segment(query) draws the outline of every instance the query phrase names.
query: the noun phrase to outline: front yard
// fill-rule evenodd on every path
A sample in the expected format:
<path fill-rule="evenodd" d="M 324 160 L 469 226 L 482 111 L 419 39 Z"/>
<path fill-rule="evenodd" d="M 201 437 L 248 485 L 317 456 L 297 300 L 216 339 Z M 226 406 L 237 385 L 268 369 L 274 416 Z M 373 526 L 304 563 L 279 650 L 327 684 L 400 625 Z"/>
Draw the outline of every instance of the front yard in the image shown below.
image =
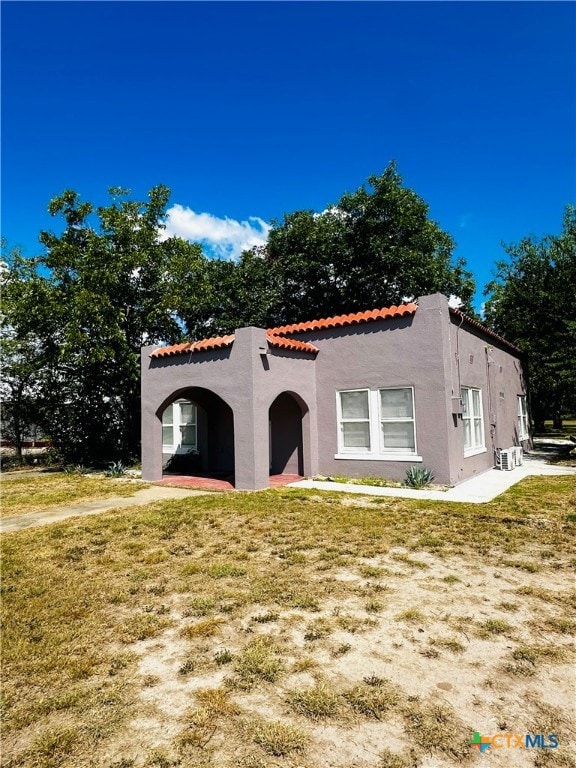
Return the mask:
<path fill-rule="evenodd" d="M 15 473 L 3 477 L 0 487 L 1 498 L 0 515 L 6 517 L 51 509 L 57 507 L 97 499 L 102 499 L 118 496 L 131 496 L 139 489 L 149 487 L 147 484 L 127 479 L 111 479 L 101 475 L 97 476 L 66 474 L 60 472 L 43 474 L 36 476 Z"/>
<path fill-rule="evenodd" d="M 407 768 L 469 765 L 518 766 L 574 766 L 574 653 L 571 638 L 576 627 L 575 565 L 576 477 L 528 478 L 488 505 L 468 505 L 342 495 L 292 489 L 209 495 L 133 508 L 5 535 L 3 541 L 3 767 L 8 768 L 211 768 Z M 558 734 L 558 749 L 495 749 L 483 754 L 468 745 L 474 734 Z"/>

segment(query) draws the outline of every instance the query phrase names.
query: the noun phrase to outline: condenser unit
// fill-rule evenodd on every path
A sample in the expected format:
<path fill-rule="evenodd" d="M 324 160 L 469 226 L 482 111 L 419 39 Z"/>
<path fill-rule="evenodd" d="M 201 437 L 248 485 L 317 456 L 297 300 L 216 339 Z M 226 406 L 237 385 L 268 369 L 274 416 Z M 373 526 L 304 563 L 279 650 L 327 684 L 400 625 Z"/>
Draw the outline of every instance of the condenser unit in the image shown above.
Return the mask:
<path fill-rule="evenodd" d="M 514 455 L 514 450 L 511 448 L 507 449 L 502 449 L 497 452 L 497 458 L 496 465 L 498 469 L 505 471 L 510 471 L 514 468 L 515 464 Z"/>
<path fill-rule="evenodd" d="M 515 466 L 523 466 L 523 450 L 521 446 L 516 446 L 508 450 L 513 451 L 514 461 Z"/>

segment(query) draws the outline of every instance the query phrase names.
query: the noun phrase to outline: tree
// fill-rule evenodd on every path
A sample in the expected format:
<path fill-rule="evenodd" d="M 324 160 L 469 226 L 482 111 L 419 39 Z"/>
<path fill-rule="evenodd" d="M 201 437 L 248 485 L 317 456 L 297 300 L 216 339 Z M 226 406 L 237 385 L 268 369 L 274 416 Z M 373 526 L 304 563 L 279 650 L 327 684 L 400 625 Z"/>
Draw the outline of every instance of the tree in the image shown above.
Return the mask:
<path fill-rule="evenodd" d="M 181 305 L 187 306 L 206 291 L 205 260 L 200 247 L 175 238 L 163 239 L 162 228 L 170 190 L 160 185 L 150 191 L 147 203 L 127 199 L 129 192 L 111 188 L 112 204 L 95 210 L 90 203 L 81 202 L 76 192 L 67 191 L 50 202 L 49 213 L 64 220 L 63 233 L 41 232 L 40 241 L 46 249 L 43 255 L 29 260 L 17 255 L 9 265 L 11 275 L 7 291 L 7 323 L 13 330 L 22 355 L 25 343 L 32 343 L 38 351 L 36 359 L 42 367 L 42 388 L 37 400 L 44 428 L 68 460 L 91 462 L 132 457 L 138 453 L 140 429 L 139 389 L 140 385 L 140 349 L 143 344 L 179 341 L 182 335 Z"/>
<path fill-rule="evenodd" d="M 471 311 L 470 302 L 474 289 L 473 277 L 466 271 L 462 260 L 453 261 L 454 241 L 436 223 L 428 218 L 428 206 L 415 192 L 404 187 L 395 166 L 391 164 L 382 175 L 368 178 L 369 186 L 343 195 L 335 205 L 320 213 L 304 210 L 287 215 L 273 226 L 264 250 L 245 252 L 237 264 L 223 267 L 218 295 L 223 303 L 232 305 L 234 311 L 226 313 L 212 312 L 212 327 L 220 332 L 231 332 L 235 322 L 249 321 L 258 325 L 270 326 L 401 303 L 406 299 L 439 291 L 460 297 L 466 310 Z M 206 326 L 190 323 L 190 328 L 201 332 Z"/>
<path fill-rule="evenodd" d="M 522 349 L 527 355 L 532 417 L 537 431 L 543 431 L 545 419 L 552 418 L 555 427 L 561 429 L 563 417 L 576 412 L 576 209 L 570 204 L 565 210 L 561 235 L 547 235 L 541 238 L 530 236 L 515 244 L 504 246 L 509 259 L 498 262 L 496 268 L 496 279 L 489 283 L 484 292 L 490 295 L 486 305 L 486 319 L 495 330 Z"/>

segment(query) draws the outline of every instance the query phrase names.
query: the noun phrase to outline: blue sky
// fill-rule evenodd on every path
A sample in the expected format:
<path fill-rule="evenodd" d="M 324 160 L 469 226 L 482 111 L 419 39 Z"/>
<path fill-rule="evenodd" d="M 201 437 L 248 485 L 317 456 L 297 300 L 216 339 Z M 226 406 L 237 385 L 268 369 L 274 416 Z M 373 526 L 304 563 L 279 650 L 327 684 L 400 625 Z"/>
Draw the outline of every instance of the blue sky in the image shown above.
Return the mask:
<path fill-rule="evenodd" d="M 495 261 L 504 255 L 500 242 L 515 242 L 527 234 L 559 233 L 564 205 L 576 199 L 576 4 L 565 2 L 286 2 L 6 2 L 2 3 L 2 231 L 10 246 L 21 245 L 29 256 L 38 251 L 38 231 L 56 226 L 45 210 L 50 199 L 69 187 L 96 204 L 106 203 L 109 186 L 125 186 L 141 199 L 154 184 L 163 183 L 172 189 L 171 231 L 204 240 L 212 252 L 227 255 L 266 236 L 266 222 L 298 209 L 321 210 L 396 160 L 404 182 L 428 202 L 431 216 L 452 235 L 478 282 L 477 307 Z"/>

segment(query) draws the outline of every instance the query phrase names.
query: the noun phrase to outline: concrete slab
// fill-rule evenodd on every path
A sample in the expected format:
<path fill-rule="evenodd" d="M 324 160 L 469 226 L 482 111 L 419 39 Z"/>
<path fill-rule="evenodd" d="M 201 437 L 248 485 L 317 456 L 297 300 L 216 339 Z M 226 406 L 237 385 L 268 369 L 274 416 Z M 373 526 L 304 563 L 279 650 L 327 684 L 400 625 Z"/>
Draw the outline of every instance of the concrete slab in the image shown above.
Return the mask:
<path fill-rule="evenodd" d="M 492 500 L 526 477 L 537 475 L 576 475 L 576 467 L 568 467 L 552 465 L 537 457 L 525 456 L 523 465 L 510 471 L 503 471 L 492 469 L 445 491 L 437 490 L 417 490 L 405 488 L 367 486 L 349 483 L 339 483 L 328 481 L 305 480 L 290 484 L 290 487 L 305 488 L 366 495 L 440 501 L 481 504 Z"/>
<path fill-rule="evenodd" d="M 125 508 L 142 505 L 157 501 L 186 498 L 190 496 L 205 495 L 207 491 L 171 487 L 167 486 L 152 486 L 140 490 L 130 497 L 111 497 L 104 499 L 98 499 L 16 516 L 8 517 L 0 520 L 0 533 L 22 530 L 33 527 L 61 521 L 71 517 L 81 517 L 101 513 L 113 509 Z"/>

